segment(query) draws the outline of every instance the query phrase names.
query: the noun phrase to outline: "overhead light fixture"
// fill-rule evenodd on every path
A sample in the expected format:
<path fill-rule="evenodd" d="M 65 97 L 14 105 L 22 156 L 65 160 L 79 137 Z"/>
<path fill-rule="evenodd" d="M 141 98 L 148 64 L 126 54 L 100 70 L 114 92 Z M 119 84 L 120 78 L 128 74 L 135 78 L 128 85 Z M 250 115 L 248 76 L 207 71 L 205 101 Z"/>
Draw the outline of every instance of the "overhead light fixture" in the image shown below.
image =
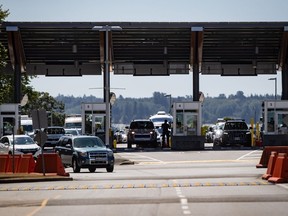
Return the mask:
<path fill-rule="evenodd" d="M 167 55 L 168 53 L 166 45 L 164 48 L 164 55 Z"/>
<path fill-rule="evenodd" d="M 112 31 L 117 30 L 121 30 L 123 29 L 119 26 L 111 26 L 105 25 L 107 26 L 95 26 L 91 29 L 93 30 L 102 31 Z"/>
<path fill-rule="evenodd" d="M 255 48 L 255 54 L 259 54 L 259 47 L 257 45 Z"/>
<path fill-rule="evenodd" d="M 72 47 L 72 51 L 73 53 L 77 53 L 77 45 L 75 43 Z"/>

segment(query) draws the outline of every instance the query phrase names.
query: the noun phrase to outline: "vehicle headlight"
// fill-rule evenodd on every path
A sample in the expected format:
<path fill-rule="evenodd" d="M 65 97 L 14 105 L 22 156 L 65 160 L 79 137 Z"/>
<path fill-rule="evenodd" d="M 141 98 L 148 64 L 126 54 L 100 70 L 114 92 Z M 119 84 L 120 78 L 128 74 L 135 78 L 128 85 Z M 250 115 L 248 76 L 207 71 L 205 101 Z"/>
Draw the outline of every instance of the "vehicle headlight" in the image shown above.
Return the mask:
<path fill-rule="evenodd" d="M 222 134 L 223 133 L 219 131 L 218 130 L 215 134 L 216 137 L 220 137 Z"/>
<path fill-rule="evenodd" d="M 86 152 L 79 152 L 78 154 L 83 157 L 87 157 L 88 155 L 88 153 Z"/>
<path fill-rule="evenodd" d="M 108 155 L 109 157 L 113 156 L 113 152 L 112 151 L 108 151 Z"/>

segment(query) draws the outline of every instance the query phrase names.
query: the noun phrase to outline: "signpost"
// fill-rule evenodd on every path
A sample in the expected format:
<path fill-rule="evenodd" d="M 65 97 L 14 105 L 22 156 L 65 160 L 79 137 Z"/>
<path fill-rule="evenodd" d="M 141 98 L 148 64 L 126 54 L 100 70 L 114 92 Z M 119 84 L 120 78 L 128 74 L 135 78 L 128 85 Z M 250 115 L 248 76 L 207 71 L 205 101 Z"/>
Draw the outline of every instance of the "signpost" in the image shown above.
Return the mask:
<path fill-rule="evenodd" d="M 40 130 L 43 128 L 47 128 L 48 126 L 47 115 L 46 110 L 42 109 L 38 110 L 32 110 L 32 115 L 33 129 L 35 129 L 37 131 L 34 140 L 38 143 L 39 143 L 41 147 L 42 163 L 42 167 L 44 177 L 45 175 L 45 168 L 43 150 L 44 152 L 44 143 L 45 143 L 47 139 L 47 135 L 44 131 Z"/>

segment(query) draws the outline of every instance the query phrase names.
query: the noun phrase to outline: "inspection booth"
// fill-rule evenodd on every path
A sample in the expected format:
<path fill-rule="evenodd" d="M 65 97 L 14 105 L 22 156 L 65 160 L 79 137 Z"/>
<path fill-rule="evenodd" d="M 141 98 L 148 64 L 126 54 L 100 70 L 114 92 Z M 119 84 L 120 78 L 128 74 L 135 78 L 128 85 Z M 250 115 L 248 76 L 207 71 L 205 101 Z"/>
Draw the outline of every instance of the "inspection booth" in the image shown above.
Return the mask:
<path fill-rule="evenodd" d="M 102 140 L 105 144 L 105 131 L 106 127 L 105 123 L 106 117 L 106 104 L 104 103 L 82 103 L 82 108 L 81 106 L 82 114 L 82 134 L 91 135 L 95 135 L 102 139 Z"/>
<path fill-rule="evenodd" d="M 204 148 L 205 137 L 201 135 L 202 115 L 202 103 L 197 101 L 193 102 L 173 103 L 173 119 L 174 119 L 173 123 L 171 141 L 171 150 L 199 150 Z"/>
<path fill-rule="evenodd" d="M 19 113 L 21 109 L 21 108 L 20 104 L 15 103 L 11 104 L 1 104 L 0 107 L 0 136 L 6 135 L 17 134 L 18 130 L 19 130 L 20 122 L 21 115 Z"/>
<path fill-rule="evenodd" d="M 263 143 L 263 146 L 288 146 L 288 128 L 287 130 L 288 122 L 288 101 L 286 100 L 270 100 L 268 101 L 264 101 L 262 105 L 263 117 L 262 123 L 263 123 L 262 129 L 263 135 L 262 139 Z"/>

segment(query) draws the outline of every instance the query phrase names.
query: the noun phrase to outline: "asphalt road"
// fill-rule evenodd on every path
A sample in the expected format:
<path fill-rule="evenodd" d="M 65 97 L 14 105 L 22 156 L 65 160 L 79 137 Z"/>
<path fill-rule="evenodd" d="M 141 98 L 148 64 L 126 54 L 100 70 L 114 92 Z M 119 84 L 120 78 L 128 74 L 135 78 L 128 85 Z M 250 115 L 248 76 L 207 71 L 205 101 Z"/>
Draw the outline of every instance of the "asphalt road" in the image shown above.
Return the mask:
<path fill-rule="evenodd" d="M 94 174 L 84 169 L 79 173 L 72 173 L 71 167 L 67 169 L 74 181 L 25 183 L 9 184 L 0 185 L 0 216 L 21 215 L 29 216 L 40 215 L 106 215 L 123 215 L 127 216 L 142 215 L 211 215 L 215 216 L 248 215 L 287 215 L 288 191 L 288 184 L 272 184 L 260 178 L 266 171 L 266 169 L 258 169 L 254 166 L 259 162 L 262 150 L 241 149 L 233 150 L 229 149 L 214 151 L 208 148 L 202 151 L 181 151 L 142 149 L 132 150 L 118 149 L 116 155 L 131 162 L 120 165 L 116 165 L 114 173 L 107 173 L 105 169 L 97 169 Z"/>

